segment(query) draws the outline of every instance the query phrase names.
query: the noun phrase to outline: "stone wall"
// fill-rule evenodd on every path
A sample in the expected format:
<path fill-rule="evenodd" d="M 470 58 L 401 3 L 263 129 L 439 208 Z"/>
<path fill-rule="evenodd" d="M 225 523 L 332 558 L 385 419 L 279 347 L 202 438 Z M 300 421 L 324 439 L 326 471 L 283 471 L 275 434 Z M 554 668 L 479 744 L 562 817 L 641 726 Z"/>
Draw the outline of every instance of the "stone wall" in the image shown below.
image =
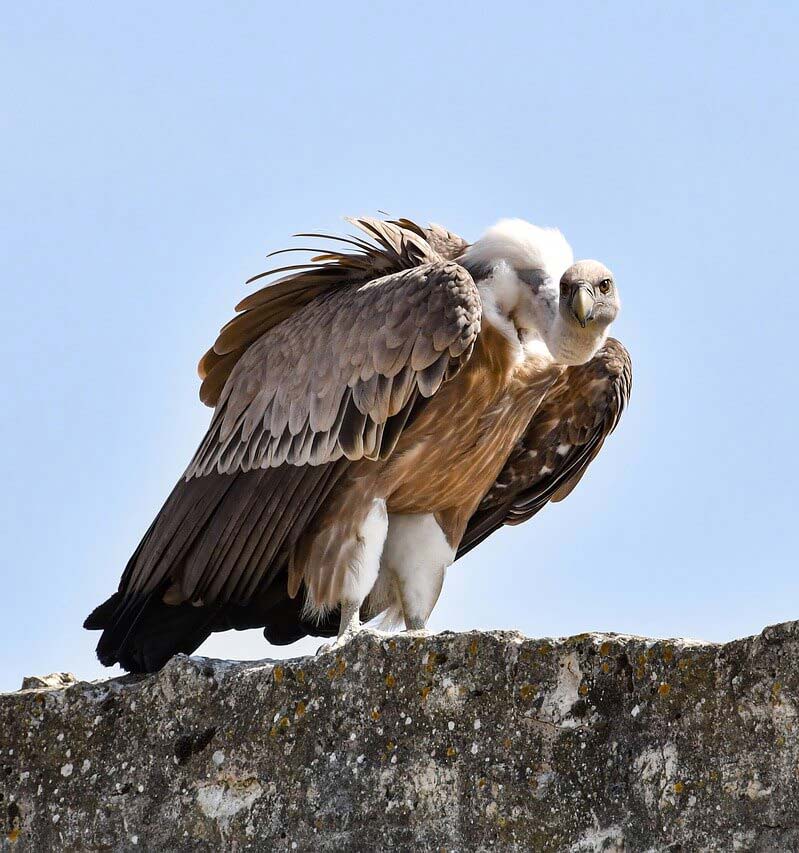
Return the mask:
<path fill-rule="evenodd" d="M 603 851 L 799 850 L 799 665 L 799 623 L 786 623 L 752 638 L 721 645 L 588 634 L 561 640 L 532 640 L 513 633 L 442 634 L 423 639 L 363 634 L 342 650 L 286 662 L 236 663 L 178 656 L 158 675 L 84 684 L 64 675 L 27 680 L 21 692 L 0 695 L 0 789 L 3 820 L 2 849 L 21 851 L 153 850 L 386 851 Z"/>

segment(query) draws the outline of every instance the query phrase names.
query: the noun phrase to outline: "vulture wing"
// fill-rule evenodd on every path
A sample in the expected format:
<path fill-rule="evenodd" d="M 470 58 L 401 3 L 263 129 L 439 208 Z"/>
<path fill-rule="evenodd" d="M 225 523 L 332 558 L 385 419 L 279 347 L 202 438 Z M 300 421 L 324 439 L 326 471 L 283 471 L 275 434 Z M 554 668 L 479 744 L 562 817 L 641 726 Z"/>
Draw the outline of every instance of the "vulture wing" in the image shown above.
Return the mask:
<path fill-rule="evenodd" d="M 531 518 L 550 501 L 557 502 L 564 499 L 577 485 L 609 434 L 614 430 L 629 399 L 632 379 L 631 357 L 621 343 L 611 337 L 587 364 L 567 368 L 546 395 L 524 434 L 517 444 L 495 482 L 470 520 L 457 554 L 460 558 L 502 526 L 519 524 Z"/>
<path fill-rule="evenodd" d="M 384 221 L 365 217 L 348 220 L 366 234 L 368 239 L 312 233 L 302 233 L 294 236 L 337 241 L 345 248 L 325 249 L 290 248 L 274 252 L 271 256 L 293 252 L 313 253 L 311 262 L 279 267 L 252 277 L 248 284 L 278 273 L 289 273 L 248 296 L 236 306 L 237 315 L 223 327 L 213 346 L 204 354 L 197 367 L 202 382 L 200 396 L 205 405 L 216 406 L 223 388 L 233 369 L 247 350 L 268 331 L 322 294 L 370 281 L 388 274 L 416 267 L 426 262 L 454 259 L 468 247 L 468 242 L 436 224 L 426 229 L 407 219 Z"/>
<path fill-rule="evenodd" d="M 90 615 L 85 627 L 104 630 L 97 651 L 102 662 L 136 670 L 155 670 L 177 651 L 191 652 L 214 630 L 267 624 L 267 639 L 287 643 L 314 629 L 310 624 L 298 632 L 299 609 L 285 629 L 270 625 L 270 609 L 278 626 L 286 604 L 285 570 L 290 550 L 351 460 L 389 456 L 420 399 L 432 396 L 468 359 L 480 329 L 481 305 L 476 286 L 465 269 L 437 254 L 413 223 L 358 220 L 379 245 L 358 241 L 358 253 L 328 252 L 314 265 L 251 296 L 202 360 L 203 398 L 216 401 L 216 411 L 200 448 L 126 567 L 117 593 Z"/>
<path fill-rule="evenodd" d="M 185 476 L 191 477 L 278 466 L 286 462 L 293 465 L 319 465 L 344 456 L 351 460 L 389 455 L 399 434 L 396 429 L 386 432 L 386 425 L 412 402 L 417 392 L 427 398 L 468 359 L 480 327 L 480 299 L 470 273 L 453 261 L 436 260 L 362 284 L 326 292 L 255 341 L 241 357 L 222 390 L 211 426 Z"/>

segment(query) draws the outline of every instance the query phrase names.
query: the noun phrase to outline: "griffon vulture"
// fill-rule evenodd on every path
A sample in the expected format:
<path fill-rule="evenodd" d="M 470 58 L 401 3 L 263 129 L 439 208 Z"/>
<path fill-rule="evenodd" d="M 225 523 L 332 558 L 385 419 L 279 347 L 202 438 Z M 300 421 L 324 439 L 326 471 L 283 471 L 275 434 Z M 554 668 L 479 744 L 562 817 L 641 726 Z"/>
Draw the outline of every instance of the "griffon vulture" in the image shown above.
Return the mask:
<path fill-rule="evenodd" d="M 269 643 L 288 644 L 308 634 L 349 639 L 363 620 L 382 614 L 402 619 L 409 631 L 423 628 L 438 598 L 447 566 L 501 526 L 521 522 L 570 493 L 617 423 L 630 392 L 631 364 L 625 348 L 607 334 L 620 306 L 612 272 L 596 260 L 575 261 L 561 232 L 504 219 L 471 245 L 437 225 L 425 229 L 408 220 L 385 221 L 365 218 L 352 220 L 369 238 L 299 235 L 340 241 L 342 248 L 324 250 L 309 261 L 261 274 L 288 273 L 244 299 L 199 364 L 202 401 L 215 409 L 206 437 L 124 570 L 118 590 L 86 619 L 85 628 L 102 630 L 97 650 L 100 662 L 134 671 L 154 671 L 177 652 L 192 653 L 212 632 L 261 626 Z"/>

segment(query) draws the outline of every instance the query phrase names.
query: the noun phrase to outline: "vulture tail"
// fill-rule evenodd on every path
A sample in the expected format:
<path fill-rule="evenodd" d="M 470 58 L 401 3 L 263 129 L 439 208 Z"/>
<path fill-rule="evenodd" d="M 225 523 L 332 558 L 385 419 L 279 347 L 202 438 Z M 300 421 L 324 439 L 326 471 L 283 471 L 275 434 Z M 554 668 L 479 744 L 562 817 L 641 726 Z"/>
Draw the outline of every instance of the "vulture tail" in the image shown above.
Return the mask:
<path fill-rule="evenodd" d="M 293 541 L 303 532 L 345 468 L 344 462 L 315 466 L 270 468 L 232 474 L 212 474 L 179 482 L 129 562 L 117 592 L 100 605 L 85 619 L 84 628 L 103 631 L 96 650 L 100 662 L 109 666 L 117 663 L 130 672 L 156 672 L 176 653 L 192 654 L 214 631 L 262 627 L 269 642 L 286 645 L 306 635 L 328 636 L 337 632 L 338 612 L 320 624 L 302 617 L 303 597 L 289 598 L 287 586 L 288 555 Z M 168 604 L 163 601 L 165 591 L 186 579 L 196 594 L 184 603 Z"/>
<path fill-rule="evenodd" d="M 121 667 L 130 672 L 153 672 L 161 668 L 176 653 L 192 653 L 213 631 L 219 607 L 195 607 L 190 604 L 168 605 L 163 603 L 160 589 L 157 594 L 152 593 L 125 597 L 117 592 L 92 612 L 83 625 L 86 629 L 103 630 L 96 650 L 100 662 L 108 666 L 118 662 Z"/>
<path fill-rule="evenodd" d="M 332 611 L 321 621 L 306 618 L 303 613 L 303 595 L 292 599 L 286 594 L 276 601 L 268 603 L 259 601 L 247 606 L 224 605 L 196 607 L 190 604 L 168 605 L 163 602 L 159 593 L 125 598 L 117 592 L 94 610 L 84 622 L 84 628 L 103 631 L 97 646 L 98 659 L 105 665 L 118 664 L 129 672 L 154 672 L 162 667 L 176 653 L 192 654 L 213 632 L 263 627 L 264 638 L 273 645 L 288 645 L 308 635 L 319 637 L 335 637 L 339 627 L 339 611 Z M 285 576 L 281 587 L 286 588 Z"/>

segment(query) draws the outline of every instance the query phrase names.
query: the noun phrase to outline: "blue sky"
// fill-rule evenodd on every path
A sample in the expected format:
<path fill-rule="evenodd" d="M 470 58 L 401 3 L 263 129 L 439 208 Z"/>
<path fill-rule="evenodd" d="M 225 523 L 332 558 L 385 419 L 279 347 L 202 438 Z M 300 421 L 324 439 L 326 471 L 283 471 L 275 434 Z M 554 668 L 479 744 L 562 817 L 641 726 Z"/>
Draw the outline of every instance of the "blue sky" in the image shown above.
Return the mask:
<path fill-rule="evenodd" d="M 145 2 L 133 4 L 33 3 L 4 8 L 0 74 L 5 83 L 0 125 L 0 240 L 3 314 L 0 525 L 3 608 L 0 624 L 0 689 L 15 689 L 23 674 L 70 670 L 87 679 L 103 674 L 92 653 L 96 636 L 80 629 L 85 614 L 115 588 L 125 562 L 195 449 L 210 415 L 197 399 L 196 363 L 271 250 L 283 247 L 294 230 L 344 230 L 343 215 L 384 211 L 443 223 L 472 239 L 501 216 L 516 216 L 562 228 L 579 256 L 600 257 L 614 270 L 625 303 L 615 331 L 634 355 L 633 401 L 619 428 L 574 494 L 521 528 L 504 530 L 451 569 L 431 628 L 517 628 L 534 637 L 600 630 L 726 640 L 799 615 L 796 545 L 797 387 L 794 358 L 799 300 L 796 262 L 798 6 L 778 3 L 515 3 L 293 4 Z M 235 658 L 273 655 L 258 631 L 217 635 L 201 651 Z"/>

